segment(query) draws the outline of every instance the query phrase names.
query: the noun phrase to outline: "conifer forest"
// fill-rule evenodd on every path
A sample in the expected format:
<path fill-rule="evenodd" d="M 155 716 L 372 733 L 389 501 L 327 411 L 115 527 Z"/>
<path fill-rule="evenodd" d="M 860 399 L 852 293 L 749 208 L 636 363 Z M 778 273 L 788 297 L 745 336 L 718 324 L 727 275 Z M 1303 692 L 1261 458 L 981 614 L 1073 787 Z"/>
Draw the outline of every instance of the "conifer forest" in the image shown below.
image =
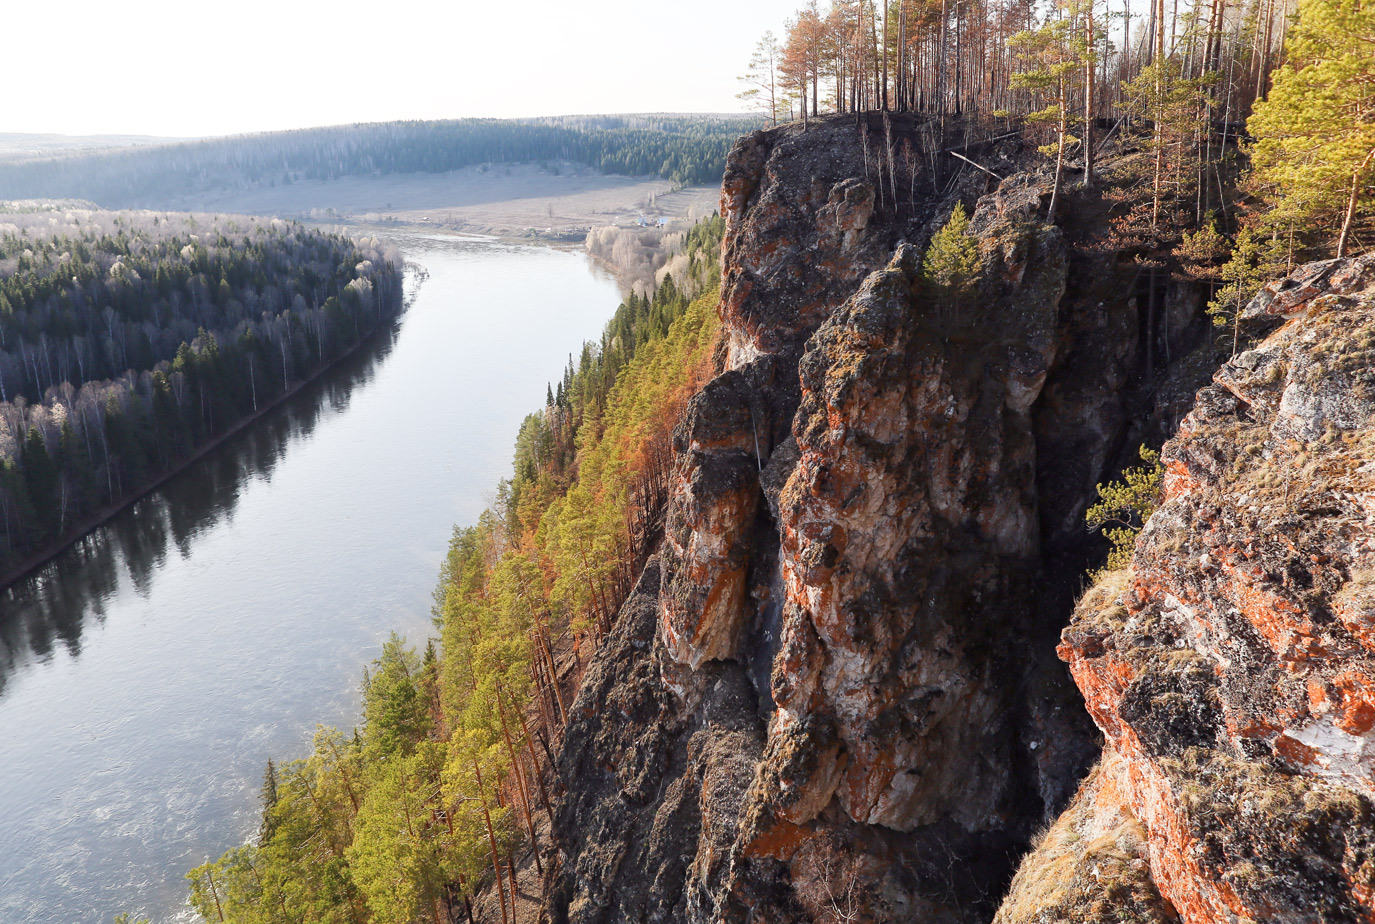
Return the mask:
<path fill-rule="evenodd" d="M 175 470 L 207 442 L 263 408 L 399 314 L 402 300 L 400 259 L 395 249 L 372 238 L 351 239 L 278 221 L 218 216 L 57 209 L 0 216 L 0 497 L 0 571 L 9 571 L 32 553 L 78 534 L 89 517 L 145 490 L 158 476 Z"/>

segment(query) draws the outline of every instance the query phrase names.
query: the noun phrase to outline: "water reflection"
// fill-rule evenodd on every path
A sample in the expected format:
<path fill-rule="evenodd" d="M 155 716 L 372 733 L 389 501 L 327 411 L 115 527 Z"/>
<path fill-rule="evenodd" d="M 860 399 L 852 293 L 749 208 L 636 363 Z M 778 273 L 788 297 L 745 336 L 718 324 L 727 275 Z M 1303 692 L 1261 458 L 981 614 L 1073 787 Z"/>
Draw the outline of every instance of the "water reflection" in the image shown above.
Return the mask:
<path fill-rule="evenodd" d="M 104 621 L 106 600 L 118 591 L 122 575 L 140 596 L 148 596 L 154 576 L 164 565 L 169 553 L 187 559 L 197 538 L 224 520 L 233 521 L 241 487 L 250 479 L 269 481 L 291 442 L 311 436 L 323 413 L 346 407 L 354 389 L 370 384 L 379 366 L 395 347 L 399 323 L 374 334 L 361 348 L 242 432 L 52 560 L 39 571 L 0 593 L 0 699 L 4 698 L 10 675 L 32 661 L 47 661 L 59 646 L 75 658 L 80 656 L 83 630 L 88 620 Z"/>
<path fill-rule="evenodd" d="M 613 284 L 590 270 L 582 255 L 482 242 L 406 240 L 401 249 L 431 273 L 394 337 L 385 336 L 197 465 L 0 599 L 0 846 L 0 924 L 106 924 L 121 910 L 165 924 L 185 919 L 185 871 L 253 835 L 263 762 L 297 756 L 308 747 L 316 722 L 348 727 L 358 715 L 358 677 L 393 628 L 421 644 L 430 631 L 431 591 L 453 524 L 473 522 L 498 479 L 509 474 L 512 444 L 519 425 L 584 338 L 597 336 L 618 297 Z"/>

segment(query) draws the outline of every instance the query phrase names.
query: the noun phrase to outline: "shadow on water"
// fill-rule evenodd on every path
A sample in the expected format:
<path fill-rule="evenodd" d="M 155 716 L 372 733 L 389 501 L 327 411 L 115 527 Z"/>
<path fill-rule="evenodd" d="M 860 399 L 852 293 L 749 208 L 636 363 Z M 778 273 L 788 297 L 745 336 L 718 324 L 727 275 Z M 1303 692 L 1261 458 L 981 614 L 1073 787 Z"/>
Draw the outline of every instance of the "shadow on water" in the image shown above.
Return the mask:
<path fill-rule="evenodd" d="M 9 677 L 29 663 L 48 661 L 58 649 L 64 649 L 74 658 L 81 655 L 83 632 L 91 621 L 104 621 L 106 601 L 120 590 L 122 574 L 136 593 L 147 597 L 154 576 L 171 555 L 188 558 L 195 539 L 224 520 L 232 520 L 242 486 L 252 479 L 271 480 L 275 467 L 295 440 L 309 438 L 324 414 L 346 408 L 355 389 L 369 384 L 394 348 L 400 321 L 373 335 L 357 350 L 250 426 L 53 559 L 39 571 L 0 592 L 0 699 L 4 696 Z"/>

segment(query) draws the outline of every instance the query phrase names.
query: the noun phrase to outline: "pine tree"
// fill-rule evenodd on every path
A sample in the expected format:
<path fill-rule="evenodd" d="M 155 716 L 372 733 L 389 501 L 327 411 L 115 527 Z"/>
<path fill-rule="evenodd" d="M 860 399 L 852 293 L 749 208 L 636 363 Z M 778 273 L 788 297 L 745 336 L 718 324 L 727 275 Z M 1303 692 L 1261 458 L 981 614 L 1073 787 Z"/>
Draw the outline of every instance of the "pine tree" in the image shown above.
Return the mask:
<path fill-rule="evenodd" d="M 437 823 L 434 805 L 445 754 L 442 745 L 427 742 L 409 756 L 394 755 L 376 767 L 373 785 L 358 810 L 354 843 L 346 850 L 351 877 L 364 894 L 374 924 L 413 924 L 419 920 L 439 924 L 447 919 L 441 907 L 447 877 L 443 853 L 448 827 Z"/>
<path fill-rule="evenodd" d="M 1338 256 L 1345 255 L 1356 219 L 1370 214 L 1373 205 L 1369 178 L 1375 158 L 1375 5 L 1367 0 L 1300 0 L 1297 23 L 1286 44 L 1288 61 L 1275 75 L 1269 97 L 1257 104 L 1247 126 L 1256 140 L 1253 151 L 1253 179 L 1269 193 L 1276 206 L 1268 222 L 1279 229 L 1296 224 L 1300 231 L 1340 227 L 1336 247 Z"/>
<path fill-rule="evenodd" d="M 969 222 L 962 203 L 956 203 L 945 225 L 933 236 L 925 254 L 922 267 L 923 277 L 934 291 L 938 304 L 943 308 L 953 309 L 957 314 L 968 305 L 974 294 L 979 262 L 976 240 L 967 233 Z"/>
<path fill-rule="evenodd" d="M 1142 445 L 1138 452 L 1142 465 L 1124 469 L 1121 480 L 1096 486 L 1100 500 L 1086 511 L 1087 529 L 1101 531 L 1111 544 L 1112 548 L 1104 568 L 1093 576 L 1128 566 L 1135 548 L 1136 536 L 1160 504 L 1163 487 L 1164 472 L 1159 453 Z"/>
<path fill-rule="evenodd" d="M 1010 37 L 1008 47 L 1029 68 L 1010 77 L 1012 88 L 1027 90 L 1044 103 L 1041 109 L 1029 113 L 1024 117 L 1028 123 L 1050 125 L 1055 133 L 1055 142 L 1041 147 L 1042 153 L 1055 155 L 1054 183 L 1047 221 L 1054 223 L 1062 186 L 1065 154 L 1068 145 L 1077 139 L 1071 135 L 1071 129 L 1082 120 L 1070 110 L 1073 85 L 1081 74 L 1091 73 L 1091 55 L 1084 35 L 1073 27 L 1076 9 L 1072 7 L 1069 15 L 1051 19 L 1036 29 L 1022 31 Z"/>
<path fill-rule="evenodd" d="M 776 125 L 782 102 L 783 88 L 780 84 L 779 70 L 782 62 L 782 50 L 771 29 L 761 37 L 749 62 L 746 74 L 737 78 L 746 87 L 736 96 L 753 108 L 762 112 Z"/>
<path fill-rule="evenodd" d="M 1230 259 L 1221 267 L 1219 274 L 1223 283 L 1206 309 L 1217 327 L 1232 327 L 1233 355 L 1238 349 L 1241 311 L 1264 284 L 1281 273 L 1285 265 L 1283 249 L 1276 237 L 1267 238 L 1249 228 L 1243 228 L 1238 234 Z"/>

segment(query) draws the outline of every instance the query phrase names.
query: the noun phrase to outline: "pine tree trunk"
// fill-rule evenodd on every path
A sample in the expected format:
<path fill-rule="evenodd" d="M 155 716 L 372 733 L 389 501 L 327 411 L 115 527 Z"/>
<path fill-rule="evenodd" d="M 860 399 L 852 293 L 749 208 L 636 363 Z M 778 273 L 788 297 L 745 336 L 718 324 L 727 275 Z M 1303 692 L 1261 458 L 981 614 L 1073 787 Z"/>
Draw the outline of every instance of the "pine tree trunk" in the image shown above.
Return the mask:
<path fill-rule="evenodd" d="M 940 41 L 937 65 L 937 104 L 941 118 L 941 145 L 945 140 L 945 116 L 947 108 L 946 95 L 946 58 L 948 43 L 948 0 L 942 0 L 940 19 Z"/>
<path fill-rule="evenodd" d="M 476 924 L 468 894 L 468 890 L 463 876 L 459 875 L 458 880 L 464 906 L 469 924 Z"/>
<path fill-rule="evenodd" d="M 485 795 L 482 791 L 481 772 L 475 760 L 473 765 L 481 796 L 480 796 L 494 869 L 494 876 L 497 888 L 503 924 L 510 924 L 507 911 L 500 864 L 493 827 L 485 801 Z"/>
<path fill-rule="evenodd" d="M 355 815 L 358 811 L 359 807 L 359 801 L 356 795 L 349 775 L 343 766 L 342 758 L 337 749 L 333 741 L 329 739 L 328 743 L 336 761 L 336 765 L 339 769 Z"/>
<path fill-rule="evenodd" d="M 889 5 L 885 0 L 885 6 L 883 14 L 882 31 L 882 40 L 879 46 L 881 50 L 881 108 L 886 111 L 889 107 L 889 66 L 888 43 L 888 27 Z"/>
<path fill-rule="evenodd" d="M 539 788 L 542 801 L 551 823 L 551 833 L 554 815 L 538 759 L 533 747 L 533 737 L 523 715 L 517 712 L 526 741 L 527 749 L 534 771 L 535 778 Z"/>
<path fill-rule="evenodd" d="M 546 729 L 553 726 L 551 695 L 548 689 L 548 683 L 543 667 L 543 659 L 536 643 L 529 667 L 529 675 L 536 689 L 535 701 L 540 722 Z M 533 643 L 533 633 L 530 637 Z"/>
<path fill-rule="evenodd" d="M 539 856 L 539 848 L 534 826 L 530 797 L 513 743 L 504 709 L 500 685 L 497 689 L 497 706 L 503 734 L 511 761 L 512 771 L 516 779 L 517 789 L 522 805 L 538 872 L 543 875 L 542 863 Z"/>
<path fill-rule="evenodd" d="M 1068 131 L 1068 115 L 1065 80 L 1062 75 L 1059 82 L 1058 100 L 1059 112 L 1057 153 L 1052 195 L 1048 213 L 1048 223 L 1054 225 L 1062 183 L 1064 155 L 1066 138 Z"/>
<path fill-rule="evenodd" d="M 1272 46 L 1275 9 L 1274 0 L 1270 0 L 1267 10 L 1258 79 L 1255 94 L 1256 101 L 1263 98 L 1267 89 L 1266 84 L 1270 69 L 1270 55 Z"/>
<path fill-rule="evenodd" d="M 862 46 L 864 11 L 864 4 L 863 0 L 859 3 L 854 45 L 855 54 L 854 69 L 854 78 L 852 82 L 852 111 L 860 111 L 864 105 L 863 92 L 863 76 L 864 68 L 863 63 Z"/>
<path fill-rule="evenodd" d="M 899 9 L 899 21 L 897 81 L 898 107 L 900 111 L 907 111 L 908 107 L 907 93 L 908 87 L 906 51 L 906 5 L 902 4 Z"/>
<path fill-rule="evenodd" d="M 1158 0 L 1153 15 L 1156 24 L 1155 35 L 1155 91 L 1154 134 L 1156 150 L 1153 188 L 1152 231 L 1156 230 L 1158 226 L 1164 168 L 1164 122 L 1163 115 L 1164 79 L 1164 54 L 1163 29 L 1164 0 Z"/>
<path fill-rule="evenodd" d="M 550 673 L 553 689 L 561 720 L 561 724 L 566 725 L 568 720 L 567 709 L 561 692 L 557 666 L 550 646 L 550 635 L 548 629 L 541 626 L 541 643 Z"/>
<path fill-rule="evenodd" d="M 1093 6 L 1090 0 L 1085 21 L 1087 43 L 1085 61 L 1085 117 L 1084 140 L 1085 162 L 1084 189 L 1092 189 L 1094 184 L 1094 142 L 1093 138 L 1094 118 L 1094 73 L 1093 62 L 1094 40 Z"/>
<path fill-rule="evenodd" d="M 1121 82 L 1125 82 L 1130 79 L 1131 69 L 1130 25 L 1131 23 L 1130 0 L 1124 0 L 1124 27 L 1121 78 Z M 1120 98 L 1120 83 L 1117 97 Z"/>
<path fill-rule="evenodd" d="M 209 882 L 215 903 L 218 916 L 220 922 L 224 922 L 225 920 L 217 890 L 210 870 L 207 867 L 206 876 Z"/>
<path fill-rule="evenodd" d="M 1375 149 L 1372 149 L 1353 173 L 1349 197 L 1337 248 L 1337 255 L 1339 259 L 1344 257 L 1351 227 L 1354 217 L 1360 189 L 1360 178 L 1375 156 Z"/>

